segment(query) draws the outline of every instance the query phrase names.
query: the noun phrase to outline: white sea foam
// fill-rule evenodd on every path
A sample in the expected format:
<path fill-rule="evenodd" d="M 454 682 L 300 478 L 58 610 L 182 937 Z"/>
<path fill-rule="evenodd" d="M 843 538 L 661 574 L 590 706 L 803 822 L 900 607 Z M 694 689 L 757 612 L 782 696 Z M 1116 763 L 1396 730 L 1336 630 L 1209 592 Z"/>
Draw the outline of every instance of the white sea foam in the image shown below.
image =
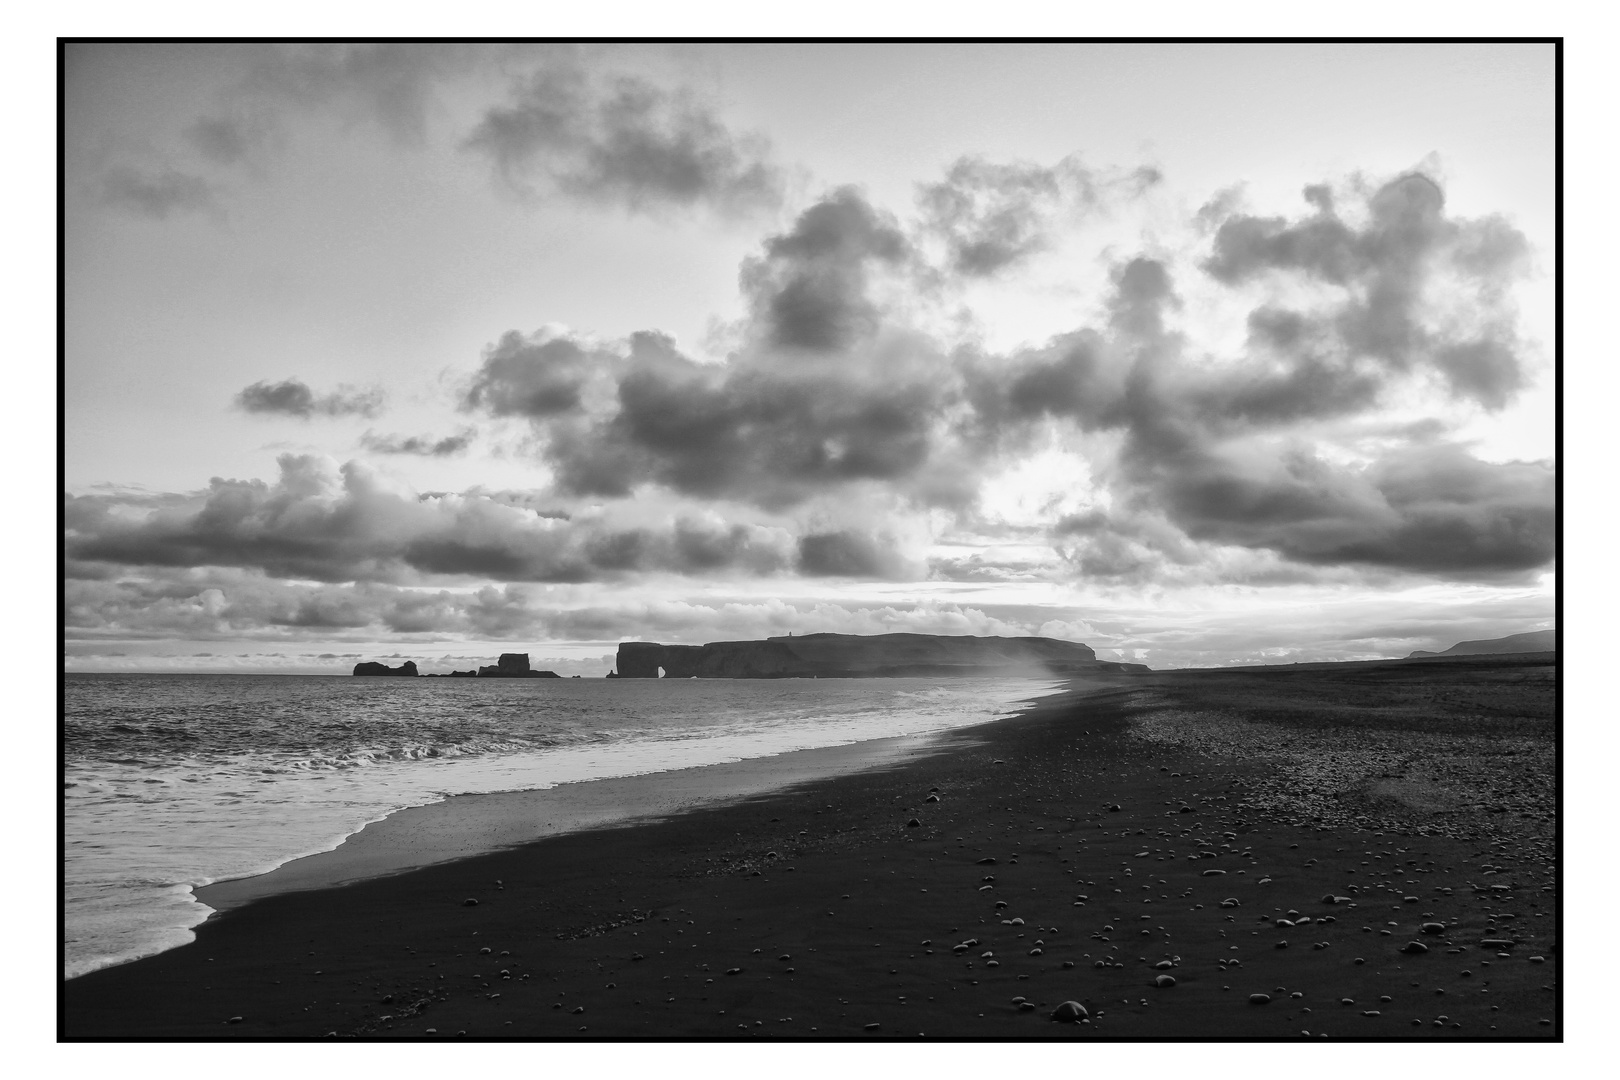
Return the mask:
<path fill-rule="evenodd" d="M 191 887 L 263 873 L 294 858 L 332 849 L 361 827 L 403 807 L 433 802 L 450 794 L 546 788 L 557 784 L 707 765 L 885 737 L 941 731 L 1006 715 L 1053 684 L 1037 679 L 708 681 L 568 680 L 399 680 L 242 676 L 69 676 L 65 696 L 66 977 L 184 945 L 210 911 L 191 896 Z"/>

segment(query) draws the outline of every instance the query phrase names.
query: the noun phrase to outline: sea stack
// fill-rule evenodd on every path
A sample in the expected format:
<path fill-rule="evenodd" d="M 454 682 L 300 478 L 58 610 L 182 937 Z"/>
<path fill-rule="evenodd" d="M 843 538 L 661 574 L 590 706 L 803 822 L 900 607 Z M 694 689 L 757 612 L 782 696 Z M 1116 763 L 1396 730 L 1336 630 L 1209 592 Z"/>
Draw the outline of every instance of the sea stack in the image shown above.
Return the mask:
<path fill-rule="evenodd" d="M 493 678 L 561 678 L 555 672 L 534 670 L 530 666 L 529 656 L 525 653 L 506 653 L 501 655 L 496 665 L 479 667 L 477 671 L 478 677 Z"/>
<path fill-rule="evenodd" d="M 352 673 L 355 676 L 393 676 L 416 677 L 418 672 L 414 661 L 407 661 L 398 667 L 392 668 L 380 662 L 363 662 L 355 666 Z"/>

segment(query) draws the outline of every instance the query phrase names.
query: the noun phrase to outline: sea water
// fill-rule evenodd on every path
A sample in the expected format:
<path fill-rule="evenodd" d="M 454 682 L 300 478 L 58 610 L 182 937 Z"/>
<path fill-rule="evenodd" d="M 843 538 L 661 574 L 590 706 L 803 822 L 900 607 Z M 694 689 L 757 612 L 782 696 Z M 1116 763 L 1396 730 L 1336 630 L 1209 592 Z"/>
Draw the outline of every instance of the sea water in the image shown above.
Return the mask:
<path fill-rule="evenodd" d="M 396 810 L 463 793 L 541 789 L 568 782 L 649 773 L 900 735 L 928 733 L 1002 717 L 1053 687 L 1053 681 L 1028 678 L 708 680 L 366 678 L 317 676 L 67 674 L 64 685 L 64 974 L 67 978 L 185 944 L 211 911 L 192 897 L 193 886 L 263 873 L 291 859 L 336 847 L 348 835 Z"/>

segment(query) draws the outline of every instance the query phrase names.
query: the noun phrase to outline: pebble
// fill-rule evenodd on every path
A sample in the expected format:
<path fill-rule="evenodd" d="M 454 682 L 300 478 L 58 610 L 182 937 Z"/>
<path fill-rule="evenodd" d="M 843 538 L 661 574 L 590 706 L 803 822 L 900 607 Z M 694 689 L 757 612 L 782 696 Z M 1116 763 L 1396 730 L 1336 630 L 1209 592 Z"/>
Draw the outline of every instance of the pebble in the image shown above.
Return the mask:
<path fill-rule="evenodd" d="M 1421 932 L 1426 934 L 1435 935 L 1443 933 L 1446 928 L 1444 924 L 1439 922 L 1425 922 L 1420 928 Z"/>
<path fill-rule="evenodd" d="M 1068 1000 L 1058 1005 L 1051 1015 L 1051 1020 L 1059 1022 L 1072 1023 L 1077 1023 L 1089 1018 L 1089 1013 L 1085 1006 L 1076 1001 Z"/>
<path fill-rule="evenodd" d="M 1422 954 L 1428 952 L 1428 946 L 1418 941 L 1414 940 L 1409 942 L 1401 948 L 1401 952 L 1409 954 Z"/>
<path fill-rule="evenodd" d="M 868 1031 L 875 1031 L 879 1030 L 881 1025 L 875 1022 L 873 1023 L 869 1023 L 864 1026 L 863 1030 Z"/>
<path fill-rule="evenodd" d="M 1257 1005 L 1261 1005 L 1269 1003 L 1271 999 L 1270 995 L 1262 993 L 1250 994 L 1248 1001 L 1252 1004 Z"/>
<path fill-rule="evenodd" d="M 1154 985 L 1159 988 L 1168 988 L 1176 986 L 1176 980 L 1173 976 L 1166 974 L 1161 974 L 1155 978 Z"/>
<path fill-rule="evenodd" d="M 463 906 L 472 907 L 478 905 L 478 900 L 473 898 L 468 898 L 463 901 Z"/>

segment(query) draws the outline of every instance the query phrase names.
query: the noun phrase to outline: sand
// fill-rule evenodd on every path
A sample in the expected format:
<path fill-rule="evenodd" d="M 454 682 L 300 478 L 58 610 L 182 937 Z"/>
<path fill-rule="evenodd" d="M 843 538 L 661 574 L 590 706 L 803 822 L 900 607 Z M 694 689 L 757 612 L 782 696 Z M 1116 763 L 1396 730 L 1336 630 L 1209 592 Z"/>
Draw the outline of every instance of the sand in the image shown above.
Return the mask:
<path fill-rule="evenodd" d="M 776 788 L 741 764 L 707 793 L 697 775 L 648 822 L 643 791 L 567 797 L 618 822 L 455 859 L 457 819 L 487 848 L 494 823 L 520 842 L 547 813 L 531 798 L 454 799 L 379 831 L 372 853 L 411 848 L 410 834 L 436 818 L 426 855 L 388 855 L 361 869 L 338 850 L 319 873 L 276 895 L 216 897 L 228 910 L 202 926 L 193 945 L 64 983 L 60 1034 L 73 1038 L 925 1038 L 1110 1039 L 1337 1038 L 1560 1039 L 1554 668 L 1545 658 L 1125 677 L 1052 698 L 1021 716 L 881 753 L 857 771 L 822 764 Z M 1085 1007 L 1082 1024 L 1050 1019 L 1069 1000 Z M 321 887 L 381 867 L 389 876 Z"/>

